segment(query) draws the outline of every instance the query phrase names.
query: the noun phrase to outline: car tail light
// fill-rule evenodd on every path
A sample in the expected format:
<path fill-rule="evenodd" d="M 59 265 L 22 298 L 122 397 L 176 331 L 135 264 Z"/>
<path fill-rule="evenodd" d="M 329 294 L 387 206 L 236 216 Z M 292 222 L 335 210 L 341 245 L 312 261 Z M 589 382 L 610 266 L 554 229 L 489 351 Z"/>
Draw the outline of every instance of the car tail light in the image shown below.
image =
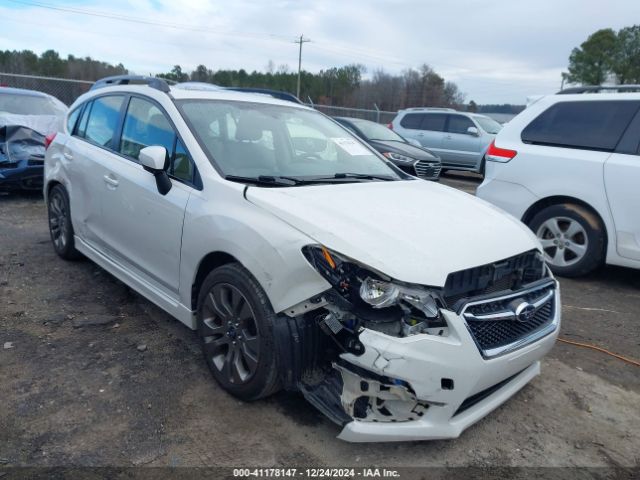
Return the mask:
<path fill-rule="evenodd" d="M 517 151 L 513 150 L 500 148 L 495 145 L 495 139 L 490 145 L 486 153 L 486 159 L 490 161 L 505 163 L 510 161 L 512 159 L 517 155 Z"/>
<path fill-rule="evenodd" d="M 387 126 L 387 128 L 391 129 L 392 131 L 393 129 L 393 125 L 392 123 L 388 123 Z"/>
<path fill-rule="evenodd" d="M 48 148 L 56 137 L 56 133 L 49 133 L 45 138 L 44 143 L 45 149 L 49 149 Z"/>

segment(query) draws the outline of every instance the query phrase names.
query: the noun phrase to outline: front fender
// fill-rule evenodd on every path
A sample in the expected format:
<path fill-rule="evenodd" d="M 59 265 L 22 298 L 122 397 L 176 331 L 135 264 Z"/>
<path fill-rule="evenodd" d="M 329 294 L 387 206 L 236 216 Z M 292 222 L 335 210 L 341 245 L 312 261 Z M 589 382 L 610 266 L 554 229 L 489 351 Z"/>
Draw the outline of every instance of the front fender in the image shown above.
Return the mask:
<path fill-rule="evenodd" d="M 316 242 L 268 212 L 243 199 L 242 192 L 220 183 L 220 189 L 211 197 L 195 194 L 190 197 L 184 224 L 180 276 L 180 301 L 185 305 L 191 305 L 191 291 L 200 263 L 205 256 L 212 252 L 222 252 L 233 256 L 250 272 L 265 291 L 275 312 L 279 313 L 330 288 L 329 284 L 319 275 L 302 254 L 301 247 Z"/>

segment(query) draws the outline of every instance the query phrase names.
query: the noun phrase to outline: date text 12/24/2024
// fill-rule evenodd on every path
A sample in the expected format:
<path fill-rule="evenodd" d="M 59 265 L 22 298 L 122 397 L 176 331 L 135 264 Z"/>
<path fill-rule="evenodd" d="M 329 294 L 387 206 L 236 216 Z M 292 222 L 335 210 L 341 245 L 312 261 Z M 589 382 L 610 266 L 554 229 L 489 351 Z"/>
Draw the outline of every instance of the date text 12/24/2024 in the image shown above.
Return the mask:
<path fill-rule="evenodd" d="M 233 476 L 240 478 L 260 477 L 273 478 L 368 478 L 399 478 L 400 474 L 397 470 L 382 468 L 366 468 L 361 468 L 239 468 L 233 470 Z"/>

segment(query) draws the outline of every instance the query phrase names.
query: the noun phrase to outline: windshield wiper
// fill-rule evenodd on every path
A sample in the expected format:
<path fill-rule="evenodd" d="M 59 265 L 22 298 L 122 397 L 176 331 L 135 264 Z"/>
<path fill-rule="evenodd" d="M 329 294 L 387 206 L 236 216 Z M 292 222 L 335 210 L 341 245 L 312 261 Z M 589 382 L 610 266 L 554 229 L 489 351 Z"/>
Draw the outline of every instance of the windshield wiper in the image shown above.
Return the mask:
<path fill-rule="evenodd" d="M 228 175 L 223 178 L 232 181 L 246 183 L 251 183 L 256 185 L 267 186 L 293 186 L 299 183 L 296 179 L 287 177 L 270 176 L 266 175 L 260 175 L 255 177 L 245 176 Z"/>
<path fill-rule="evenodd" d="M 338 179 L 346 178 L 347 179 L 352 179 L 350 178 L 357 179 L 376 180 L 391 181 L 396 180 L 396 178 L 386 175 L 365 174 L 357 173 L 352 173 L 344 172 L 342 173 L 336 173 L 333 178 Z"/>

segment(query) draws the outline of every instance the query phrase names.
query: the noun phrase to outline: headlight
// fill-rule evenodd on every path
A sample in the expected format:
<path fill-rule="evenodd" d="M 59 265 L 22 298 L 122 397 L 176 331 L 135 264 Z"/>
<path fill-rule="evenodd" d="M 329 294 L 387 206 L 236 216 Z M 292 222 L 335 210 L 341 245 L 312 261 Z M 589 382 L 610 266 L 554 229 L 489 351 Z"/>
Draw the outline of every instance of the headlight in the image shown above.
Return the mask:
<path fill-rule="evenodd" d="M 439 311 L 438 300 L 439 296 L 438 292 L 423 286 L 406 284 L 395 281 L 337 253 L 333 252 L 322 246 L 307 246 L 302 249 L 305 257 L 342 297 L 354 305 L 365 303 L 376 310 L 394 306 L 398 306 L 407 311 L 415 309 L 421 312 L 428 318 L 438 317 Z"/>
<path fill-rule="evenodd" d="M 401 300 L 423 312 L 427 318 L 438 317 L 438 306 L 435 298 L 428 290 L 417 287 L 409 287 L 368 277 L 361 283 L 360 290 L 360 295 L 361 299 L 375 308 L 383 308 L 398 304 Z"/>
<path fill-rule="evenodd" d="M 415 160 L 414 158 L 400 154 L 390 152 L 386 152 L 382 154 L 388 158 L 396 161 L 405 162 L 414 162 Z"/>

